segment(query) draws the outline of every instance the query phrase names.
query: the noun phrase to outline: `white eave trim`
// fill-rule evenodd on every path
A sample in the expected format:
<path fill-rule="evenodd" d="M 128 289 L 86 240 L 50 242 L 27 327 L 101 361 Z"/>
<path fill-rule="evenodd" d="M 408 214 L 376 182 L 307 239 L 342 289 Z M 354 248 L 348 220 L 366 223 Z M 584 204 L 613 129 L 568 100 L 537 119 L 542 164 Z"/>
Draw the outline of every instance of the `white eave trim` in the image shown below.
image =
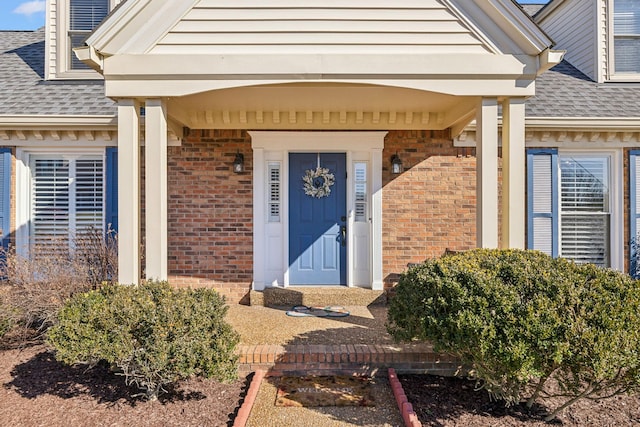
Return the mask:
<path fill-rule="evenodd" d="M 493 7 L 500 11 L 507 19 L 511 23 L 526 37 L 530 44 L 540 51 L 550 48 L 554 43 L 544 31 L 517 5 L 511 1 L 488 0 L 492 3 Z"/>
<path fill-rule="evenodd" d="M 101 73 L 103 70 L 103 59 L 92 46 L 85 46 L 81 47 L 73 48 L 73 52 L 79 60 L 83 62 L 96 71 Z"/>
<path fill-rule="evenodd" d="M 560 6 L 566 1 L 564 0 L 552 0 L 536 14 L 534 18 L 535 22 L 539 24 L 556 10 Z"/>
<path fill-rule="evenodd" d="M 565 50 L 556 50 L 546 49 L 539 55 L 540 61 L 538 75 L 539 75 L 559 64 L 563 59 L 566 52 Z"/>
<path fill-rule="evenodd" d="M 640 117 L 630 118 L 610 117 L 612 118 L 594 117 L 552 117 L 548 118 L 530 118 L 526 119 L 526 128 L 569 130 L 575 129 L 586 130 L 640 130 Z"/>
<path fill-rule="evenodd" d="M 14 129 L 19 128 L 38 129 L 65 128 L 102 128 L 104 127 L 113 128 L 117 127 L 117 117 L 114 115 L 95 115 L 91 116 L 87 115 L 0 115 L 0 128 L 10 128 Z"/>
<path fill-rule="evenodd" d="M 597 117 L 539 117 L 534 118 L 525 118 L 525 128 L 532 130 L 560 130 L 564 131 L 581 130 L 629 131 L 640 131 L 640 117 L 613 117 L 609 118 Z M 474 120 L 461 131 L 466 132 L 476 132 L 476 122 Z M 502 126 L 502 117 L 498 117 L 499 126 Z"/>

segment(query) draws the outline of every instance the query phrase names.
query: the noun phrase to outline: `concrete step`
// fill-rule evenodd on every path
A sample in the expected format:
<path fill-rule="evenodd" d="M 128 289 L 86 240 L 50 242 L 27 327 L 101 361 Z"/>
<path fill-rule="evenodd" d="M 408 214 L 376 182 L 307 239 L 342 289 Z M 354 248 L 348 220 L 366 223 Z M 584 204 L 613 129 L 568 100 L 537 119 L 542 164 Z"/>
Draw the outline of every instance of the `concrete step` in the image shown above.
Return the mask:
<path fill-rule="evenodd" d="M 343 286 L 297 286 L 295 287 L 275 287 L 267 288 L 263 291 L 251 291 L 250 296 L 250 303 L 252 306 L 279 307 L 291 307 L 296 305 L 317 306 L 323 307 L 331 305 L 352 306 L 356 306 L 383 305 L 387 303 L 387 296 L 385 291 L 360 288 L 351 288 Z"/>
<path fill-rule="evenodd" d="M 462 371 L 461 363 L 454 357 L 449 355 L 435 353 L 430 344 L 419 343 L 415 344 L 379 345 L 350 344 L 346 345 L 243 345 L 239 347 L 240 363 L 240 373 L 245 374 L 261 369 L 267 371 L 270 376 L 289 375 L 313 375 L 360 374 L 375 375 L 379 372 L 386 374 L 387 368 L 393 368 L 399 373 L 426 373 L 445 376 L 452 376 Z"/>

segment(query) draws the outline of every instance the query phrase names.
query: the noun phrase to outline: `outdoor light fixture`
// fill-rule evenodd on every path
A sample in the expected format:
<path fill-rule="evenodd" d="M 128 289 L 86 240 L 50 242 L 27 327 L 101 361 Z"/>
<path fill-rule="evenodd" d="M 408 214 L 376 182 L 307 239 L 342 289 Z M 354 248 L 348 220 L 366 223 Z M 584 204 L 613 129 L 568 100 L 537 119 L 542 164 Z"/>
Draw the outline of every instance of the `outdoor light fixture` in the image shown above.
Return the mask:
<path fill-rule="evenodd" d="M 402 173 L 404 169 L 403 164 L 397 153 L 391 157 L 391 163 L 392 169 L 391 167 L 392 174 L 398 174 Z"/>
<path fill-rule="evenodd" d="M 235 157 L 233 164 L 233 171 L 236 173 L 240 173 L 244 172 L 244 155 L 238 151 Z"/>

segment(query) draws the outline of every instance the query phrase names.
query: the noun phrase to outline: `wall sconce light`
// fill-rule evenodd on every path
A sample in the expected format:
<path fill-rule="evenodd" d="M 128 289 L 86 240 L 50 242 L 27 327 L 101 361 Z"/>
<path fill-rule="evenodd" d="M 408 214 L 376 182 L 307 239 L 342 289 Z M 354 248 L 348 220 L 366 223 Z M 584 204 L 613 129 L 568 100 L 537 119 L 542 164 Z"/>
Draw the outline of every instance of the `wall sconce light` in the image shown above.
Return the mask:
<path fill-rule="evenodd" d="M 397 153 L 391 157 L 391 170 L 392 174 L 399 174 L 403 172 L 404 171 L 404 167 L 402 162 Z"/>
<path fill-rule="evenodd" d="M 244 172 L 244 155 L 238 151 L 235 157 L 233 164 L 233 171 L 236 173 L 240 173 Z"/>

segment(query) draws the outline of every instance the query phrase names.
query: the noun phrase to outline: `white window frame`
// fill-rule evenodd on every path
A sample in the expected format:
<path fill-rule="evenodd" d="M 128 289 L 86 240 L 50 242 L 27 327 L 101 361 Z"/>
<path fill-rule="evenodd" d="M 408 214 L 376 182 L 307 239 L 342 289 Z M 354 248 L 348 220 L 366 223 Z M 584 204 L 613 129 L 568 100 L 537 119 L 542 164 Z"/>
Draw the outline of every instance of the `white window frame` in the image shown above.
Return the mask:
<path fill-rule="evenodd" d="M 73 53 L 70 48 L 68 35 L 69 31 L 70 0 L 57 0 L 56 9 L 56 79 L 81 79 L 85 80 L 92 79 L 103 79 L 102 75 L 96 71 L 91 69 L 81 70 L 75 70 L 71 69 L 71 64 L 70 57 Z M 109 11 L 113 10 L 120 0 L 109 0 Z"/>
<path fill-rule="evenodd" d="M 640 82 L 640 73 L 617 73 L 615 66 L 615 33 L 614 22 L 615 0 L 608 0 L 607 7 L 608 12 L 607 17 L 607 61 L 609 65 L 607 68 L 608 80 L 615 82 Z"/>
<path fill-rule="evenodd" d="M 54 156 L 66 158 L 75 158 L 83 156 L 91 156 L 102 157 L 103 165 L 103 197 L 106 197 L 106 151 L 104 147 L 102 148 L 68 149 L 60 148 L 17 148 L 16 154 L 16 251 L 20 256 L 29 257 L 30 229 L 30 223 L 32 215 L 31 199 L 32 195 L 31 162 L 31 156 Z M 102 208 L 103 221 L 104 223 L 106 212 L 106 207 L 104 202 Z"/>
<path fill-rule="evenodd" d="M 609 172 L 610 186 L 610 221 L 609 252 L 610 267 L 616 270 L 624 271 L 624 210 L 623 157 L 622 150 L 558 150 L 558 176 L 556 192 L 558 198 L 561 197 L 561 179 L 560 164 L 563 157 L 587 158 L 590 157 L 595 158 L 608 157 L 610 168 Z M 562 214 L 560 200 L 558 207 L 559 223 L 559 240 L 560 256 L 562 256 L 561 228 Z"/>

